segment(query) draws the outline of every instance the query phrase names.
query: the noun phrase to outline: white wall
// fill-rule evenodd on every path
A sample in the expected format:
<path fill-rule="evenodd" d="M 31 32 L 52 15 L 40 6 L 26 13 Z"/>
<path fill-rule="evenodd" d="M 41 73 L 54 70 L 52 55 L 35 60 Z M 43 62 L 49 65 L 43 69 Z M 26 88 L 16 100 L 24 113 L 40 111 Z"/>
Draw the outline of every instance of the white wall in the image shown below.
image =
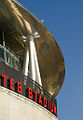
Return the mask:
<path fill-rule="evenodd" d="M 53 114 L 46 110 L 45 109 L 34 102 L 33 102 L 27 98 L 23 97 L 22 96 L 15 93 L 5 88 L 1 87 L 0 88 L 0 120 L 58 120 Z"/>

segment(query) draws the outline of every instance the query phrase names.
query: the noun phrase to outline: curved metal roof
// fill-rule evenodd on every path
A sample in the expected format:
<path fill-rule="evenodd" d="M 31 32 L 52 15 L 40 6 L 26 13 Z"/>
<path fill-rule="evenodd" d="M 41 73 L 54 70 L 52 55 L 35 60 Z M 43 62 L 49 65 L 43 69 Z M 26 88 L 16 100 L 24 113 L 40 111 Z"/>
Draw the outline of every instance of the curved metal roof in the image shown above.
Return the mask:
<path fill-rule="evenodd" d="M 61 51 L 59 46 L 58 45 L 56 41 L 46 27 L 34 16 L 31 13 L 18 3 L 12 0 L 3 0 L 1 1 L 0 2 L 0 26 L 3 30 L 4 28 L 6 38 L 6 42 L 15 52 L 18 55 L 23 59 L 24 48 L 24 44 L 20 39 L 20 37 L 24 35 L 27 36 L 33 32 L 37 31 L 39 33 L 40 37 L 40 38 L 35 39 L 35 43 L 37 52 L 38 59 L 40 71 L 42 82 L 43 88 L 44 88 L 52 95 L 56 96 L 59 92 L 63 84 L 65 74 L 65 70 L 64 59 Z"/>

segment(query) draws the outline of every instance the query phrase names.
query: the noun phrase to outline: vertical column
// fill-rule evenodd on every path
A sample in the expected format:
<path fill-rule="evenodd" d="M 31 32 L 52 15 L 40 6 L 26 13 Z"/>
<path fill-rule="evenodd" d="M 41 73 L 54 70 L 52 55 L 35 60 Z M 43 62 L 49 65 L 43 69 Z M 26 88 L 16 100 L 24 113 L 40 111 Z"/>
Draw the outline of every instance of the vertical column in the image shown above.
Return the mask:
<path fill-rule="evenodd" d="M 35 69 L 36 73 L 36 82 L 42 86 L 40 73 L 39 68 L 37 56 L 36 51 L 35 44 L 33 40 L 34 47 L 33 48 L 34 55 L 35 67 L 36 71 Z"/>
<path fill-rule="evenodd" d="M 24 59 L 23 66 L 23 73 L 26 77 L 28 75 L 28 71 L 29 59 L 29 53 L 28 42 L 28 38 L 26 38 L 25 47 Z"/>
<path fill-rule="evenodd" d="M 41 80 L 39 68 L 38 63 L 36 52 L 34 40 L 34 38 L 31 34 L 29 43 L 30 51 L 30 66 L 31 74 L 31 78 L 37 82 L 38 84 L 42 85 Z"/>
<path fill-rule="evenodd" d="M 34 48 L 33 50 L 34 46 L 33 41 L 33 36 L 31 34 L 29 37 L 29 47 L 30 59 L 30 73 L 31 77 L 35 82 L 36 80 L 36 71 L 35 67 L 37 66 L 35 66 L 34 55 Z"/>
<path fill-rule="evenodd" d="M 7 63 L 6 52 L 5 46 L 6 48 L 5 43 L 4 31 L 2 29 L 2 37 L 3 41 L 4 53 L 4 62 Z"/>
<path fill-rule="evenodd" d="M 23 64 L 23 74 L 27 76 L 28 74 L 28 66 L 30 66 L 30 72 L 29 70 L 31 78 L 32 79 L 38 83 L 38 84 L 42 85 L 41 80 L 39 68 L 38 63 L 36 52 L 34 40 L 34 37 L 31 35 L 29 35 L 26 40 L 25 47 L 24 63 Z"/>

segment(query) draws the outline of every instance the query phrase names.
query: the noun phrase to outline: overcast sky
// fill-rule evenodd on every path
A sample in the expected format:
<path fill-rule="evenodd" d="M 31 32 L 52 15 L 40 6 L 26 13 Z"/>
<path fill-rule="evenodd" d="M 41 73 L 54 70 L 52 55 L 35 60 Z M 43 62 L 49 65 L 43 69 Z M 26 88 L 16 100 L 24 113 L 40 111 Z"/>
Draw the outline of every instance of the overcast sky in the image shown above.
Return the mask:
<path fill-rule="evenodd" d="M 60 92 L 56 98 L 57 98 L 58 116 L 60 119 L 61 120 L 83 120 L 83 0 L 17 0 L 21 3 L 28 9 L 36 16 L 41 20 L 44 19 L 44 24 L 49 30 L 55 38 L 59 45 L 61 49 L 64 56 L 66 69 L 66 73 L 64 83 L 62 88 Z"/>

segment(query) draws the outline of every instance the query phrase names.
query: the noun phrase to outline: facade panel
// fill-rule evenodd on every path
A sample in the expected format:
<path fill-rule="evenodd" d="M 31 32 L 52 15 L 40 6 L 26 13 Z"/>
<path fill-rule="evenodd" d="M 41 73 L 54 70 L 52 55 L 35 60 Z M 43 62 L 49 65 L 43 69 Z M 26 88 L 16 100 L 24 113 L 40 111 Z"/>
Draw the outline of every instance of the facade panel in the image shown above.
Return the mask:
<path fill-rule="evenodd" d="M 56 116 L 55 116 L 51 113 L 42 107 L 31 100 L 29 100 L 29 99 L 22 96 L 7 89 L 2 87 L 0 87 L 0 120 L 58 120 Z"/>

